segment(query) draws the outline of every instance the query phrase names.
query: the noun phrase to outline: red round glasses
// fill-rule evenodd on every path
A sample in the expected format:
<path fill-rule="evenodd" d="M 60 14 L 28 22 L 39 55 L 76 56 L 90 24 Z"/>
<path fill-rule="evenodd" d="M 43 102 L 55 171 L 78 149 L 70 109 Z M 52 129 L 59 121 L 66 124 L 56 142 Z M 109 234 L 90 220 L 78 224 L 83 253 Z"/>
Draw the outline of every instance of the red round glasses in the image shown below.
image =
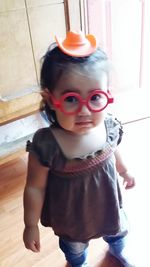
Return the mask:
<path fill-rule="evenodd" d="M 92 112 L 99 112 L 103 110 L 107 107 L 108 104 L 113 103 L 114 99 L 111 95 L 109 91 L 107 91 L 107 93 L 101 90 L 94 90 L 88 95 L 86 99 L 83 99 L 80 94 L 79 94 L 75 92 L 69 92 L 64 94 L 59 98 L 61 99 L 56 99 L 50 92 L 50 98 L 52 102 L 55 107 L 56 108 L 60 109 L 64 114 L 69 115 L 74 115 L 78 113 L 82 110 L 83 105 L 84 105 Z"/>

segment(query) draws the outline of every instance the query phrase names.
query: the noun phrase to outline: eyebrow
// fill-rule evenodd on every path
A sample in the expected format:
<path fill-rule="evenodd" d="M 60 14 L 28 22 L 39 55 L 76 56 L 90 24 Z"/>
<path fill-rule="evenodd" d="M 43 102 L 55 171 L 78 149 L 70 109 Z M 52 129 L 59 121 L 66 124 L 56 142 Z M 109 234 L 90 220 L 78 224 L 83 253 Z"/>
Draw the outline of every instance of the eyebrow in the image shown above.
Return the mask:
<path fill-rule="evenodd" d="M 74 88 L 70 89 L 72 88 L 68 89 L 64 89 L 61 93 L 62 96 L 63 94 L 73 92 L 80 93 L 80 90 Z"/>
<path fill-rule="evenodd" d="M 80 94 L 81 94 L 81 90 L 74 88 L 70 89 L 64 89 L 61 93 L 61 95 L 65 95 L 63 94 L 73 92 Z M 98 90 L 102 91 L 102 89 L 98 88 L 94 88 L 90 90 L 89 89 L 88 94 L 92 92 L 93 91 Z"/>

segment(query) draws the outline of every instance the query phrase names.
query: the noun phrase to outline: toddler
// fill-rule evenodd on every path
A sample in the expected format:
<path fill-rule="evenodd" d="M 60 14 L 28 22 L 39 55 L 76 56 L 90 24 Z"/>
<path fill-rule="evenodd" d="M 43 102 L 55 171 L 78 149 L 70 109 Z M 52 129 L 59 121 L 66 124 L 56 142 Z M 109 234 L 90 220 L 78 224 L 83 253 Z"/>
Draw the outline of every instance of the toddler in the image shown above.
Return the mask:
<path fill-rule="evenodd" d="M 28 172 L 24 193 L 24 218 L 25 226 L 23 238 L 26 248 L 36 252 L 40 251 L 40 246 L 38 222 L 41 220 L 42 225 L 52 228 L 54 232 L 59 238 L 59 245 L 65 256 L 68 263 L 73 267 L 82 267 L 89 266 L 87 258 L 88 254 L 88 245 L 90 240 L 96 238 L 101 237 L 109 244 L 109 252 L 115 257 L 120 260 L 124 267 L 131 267 L 135 266 L 126 253 L 126 241 L 128 232 L 126 216 L 123 209 L 122 198 L 118 180 L 118 175 L 122 176 L 126 188 L 132 188 L 135 184 L 134 178 L 129 173 L 119 153 L 118 146 L 121 141 L 123 132 L 121 124 L 117 119 L 107 112 L 107 107 L 113 103 L 113 98 L 109 90 L 109 61 L 106 55 L 97 45 L 95 36 L 91 35 L 86 36 L 81 32 L 77 32 L 69 31 L 64 41 L 56 36 L 56 44 L 48 50 L 43 59 L 41 70 L 41 86 L 45 112 L 50 123 L 49 127 L 38 130 L 34 136 L 32 142 L 28 141 L 27 146 L 27 151 L 29 151 Z"/>

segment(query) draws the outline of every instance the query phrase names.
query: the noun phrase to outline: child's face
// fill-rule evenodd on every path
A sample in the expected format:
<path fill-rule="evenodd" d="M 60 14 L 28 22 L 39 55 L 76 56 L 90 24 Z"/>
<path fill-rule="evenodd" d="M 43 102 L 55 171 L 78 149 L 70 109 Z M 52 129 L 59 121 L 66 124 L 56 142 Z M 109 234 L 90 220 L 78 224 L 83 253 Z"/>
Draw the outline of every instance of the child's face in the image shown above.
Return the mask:
<path fill-rule="evenodd" d="M 87 71 L 83 73 L 78 68 L 74 69 L 74 70 L 64 74 L 62 76 L 58 82 L 56 87 L 53 92 L 54 97 L 59 100 L 61 96 L 67 92 L 75 92 L 79 94 L 80 94 L 83 99 L 86 99 L 91 92 L 96 89 L 98 90 L 102 90 L 106 92 L 107 92 L 107 86 L 108 82 L 106 73 L 105 72 L 101 70 L 93 72 L 94 71 L 88 73 Z M 84 134 L 88 133 L 91 129 L 97 126 L 104 121 L 104 118 L 105 110 L 98 112 L 93 112 L 88 109 L 85 105 L 83 105 L 81 110 L 79 113 L 71 115 L 67 115 L 63 113 L 60 109 L 53 107 L 55 106 L 51 107 L 55 110 L 57 119 L 58 123 L 59 121 L 60 126 L 66 130 L 76 134 Z"/>

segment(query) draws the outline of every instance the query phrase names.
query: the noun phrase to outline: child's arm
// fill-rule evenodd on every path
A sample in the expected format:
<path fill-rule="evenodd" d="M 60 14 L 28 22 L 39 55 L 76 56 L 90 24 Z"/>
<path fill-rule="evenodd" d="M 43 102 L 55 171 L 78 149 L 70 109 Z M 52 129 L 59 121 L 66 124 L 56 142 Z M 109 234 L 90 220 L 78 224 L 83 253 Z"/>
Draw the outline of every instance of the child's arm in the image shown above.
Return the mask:
<path fill-rule="evenodd" d="M 123 183 L 126 189 L 127 189 L 131 188 L 135 186 L 135 180 L 133 176 L 129 173 L 127 168 L 124 162 L 118 149 L 115 152 L 116 163 L 116 167 L 118 172 L 121 177 L 123 177 L 123 181 L 124 179 Z"/>
<path fill-rule="evenodd" d="M 29 154 L 28 168 L 27 181 L 25 186 L 24 195 L 24 218 L 25 228 L 23 236 L 24 242 L 27 249 L 31 249 L 32 251 L 36 252 L 40 251 L 40 240 L 39 235 L 38 222 L 40 217 L 43 204 L 47 179 L 49 168 L 45 167 L 41 165 L 36 156 L 32 154 Z"/>

